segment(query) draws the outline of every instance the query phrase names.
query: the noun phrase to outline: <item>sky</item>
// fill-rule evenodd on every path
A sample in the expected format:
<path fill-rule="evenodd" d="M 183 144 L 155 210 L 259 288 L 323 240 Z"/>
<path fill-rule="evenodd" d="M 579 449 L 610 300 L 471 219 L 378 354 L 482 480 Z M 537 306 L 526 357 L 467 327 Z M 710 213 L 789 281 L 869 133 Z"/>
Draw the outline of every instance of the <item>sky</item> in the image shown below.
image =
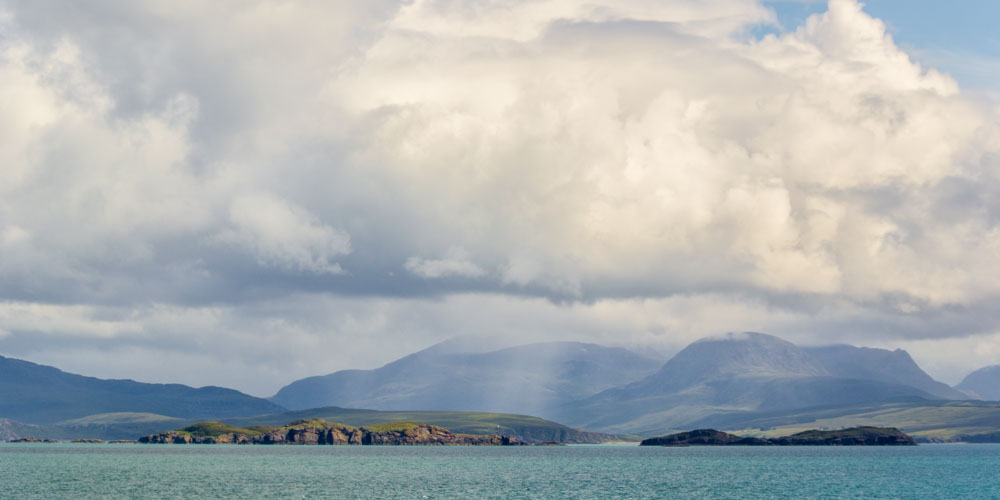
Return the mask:
<path fill-rule="evenodd" d="M 1000 119 L 997 39 L 987 24 L 1000 13 L 995 3 L 884 0 L 812 2 L 737 0 L 375 0 L 332 2 L 298 0 L 0 1 L 0 354 L 97 377 L 232 387 L 265 397 L 294 379 L 349 368 L 372 368 L 456 335 L 504 339 L 509 343 L 573 340 L 628 347 L 666 357 L 700 337 L 735 331 L 764 331 L 804 345 L 841 343 L 906 350 L 932 375 L 952 384 L 977 367 L 1000 363 Z"/>

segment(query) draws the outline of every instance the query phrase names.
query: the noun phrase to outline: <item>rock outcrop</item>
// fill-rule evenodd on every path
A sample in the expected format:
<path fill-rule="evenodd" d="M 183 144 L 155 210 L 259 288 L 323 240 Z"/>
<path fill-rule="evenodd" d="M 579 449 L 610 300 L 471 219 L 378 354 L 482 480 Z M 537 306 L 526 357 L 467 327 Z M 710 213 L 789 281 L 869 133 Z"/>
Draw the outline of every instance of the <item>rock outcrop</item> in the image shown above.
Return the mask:
<path fill-rule="evenodd" d="M 908 435 L 895 428 L 863 427 L 827 431 L 813 430 L 801 432 L 790 436 L 768 439 L 776 445 L 793 446 L 914 446 L 918 444 Z"/>
<path fill-rule="evenodd" d="M 361 428 L 323 420 L 303 420 L 279 427 L 261 427 L 237 428 L 215 422 L 198 424 L 174 431 L 169 431 L 140 438 L 139 443 L 162 444 L 246 444 L 279 445 L 466 445 L 509 446 L 522 444 L 514 438 L 508 436 L 456 434 L 444 428 L 428 424 L 405 422 L 373 425 Z"/>
<path fill-rule="evenodd" d="M 826 431 L 810 430 L 783 437 L 767 438 L 742 437 L 712 429 L 702 429 L 643 440 L 640 446 L 815 446 L 915 446 L 916 442 L 909 436 L 895 428 L 859 427 L 857 428 Z"/>
<path fill-rule="evenodd" d="M 772 445 L 773 443 L 763 439 L 739 436 L 712 429 L 699 429 L 691 431 L 673 434 L 666 436 L 652 438 L 644 440 L 639 444 L 643 446 L 726 446 L 730 445 L 755 446 Z"/>
<path fill-rule="evenodd" d="M 40 439 L 32 437 L 26 437 L 24 438 L 13 439 L 8 441 L 10 443 L 57 443 L 60 441 L 48 439 Z"/>

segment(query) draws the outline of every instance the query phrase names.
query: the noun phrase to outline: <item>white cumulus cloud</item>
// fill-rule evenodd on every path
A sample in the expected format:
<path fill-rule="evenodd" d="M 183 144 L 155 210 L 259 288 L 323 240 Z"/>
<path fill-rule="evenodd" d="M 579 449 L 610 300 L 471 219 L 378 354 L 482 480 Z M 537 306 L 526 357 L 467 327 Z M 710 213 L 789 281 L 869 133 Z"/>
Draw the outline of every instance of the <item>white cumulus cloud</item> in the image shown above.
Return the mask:
<path fill-rule="evenodd" d="M 297 206 L 267 195 L 244 195 L 234 199 L 230 208 L 230 218 L 235 229 L 222 235 L 223 239 L 242 246 L 252 252 L 260 264 L 313 272 L 337 274 L 344 272 L 334 259 L 338 256 L 350 253 L 351 248 L 349 235 L 321 223 L 311 214 Z"/>

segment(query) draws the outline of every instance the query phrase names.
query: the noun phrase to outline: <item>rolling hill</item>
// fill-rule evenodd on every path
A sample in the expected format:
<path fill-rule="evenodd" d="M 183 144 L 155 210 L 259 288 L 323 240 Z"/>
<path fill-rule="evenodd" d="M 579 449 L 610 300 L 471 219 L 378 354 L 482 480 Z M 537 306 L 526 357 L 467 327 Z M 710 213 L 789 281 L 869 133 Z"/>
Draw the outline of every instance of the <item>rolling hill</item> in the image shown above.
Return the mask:
<path fill-rule="evenodd" d="M 1000 442 L 1000 402 L 968 401 L 901 401 L 899 402 L 873 403 L 852 406 L 812 408 L 789 412 L 781 415 L 751 417 L 721 426 L 727 429 L 739 430 L 741 434 L 760 436 L 780 436 L 808 429 L 837 429 L 861 426 L 889 426 L 896 427 L 922 442 Z"/>

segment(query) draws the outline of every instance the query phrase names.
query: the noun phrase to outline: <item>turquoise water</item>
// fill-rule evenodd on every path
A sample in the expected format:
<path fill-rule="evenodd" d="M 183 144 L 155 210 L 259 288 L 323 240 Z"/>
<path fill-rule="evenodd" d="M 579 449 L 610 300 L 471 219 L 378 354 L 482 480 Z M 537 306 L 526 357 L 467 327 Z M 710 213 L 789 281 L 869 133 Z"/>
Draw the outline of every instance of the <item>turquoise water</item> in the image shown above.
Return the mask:
<path fill-rule="evenodd" d="M 506 447 L 205 446 L 187 445 L 0 444 L 0 498 L 511 498 L 729 498 L 1000 498 L 1000 445 L 944 445 L 900 448 L 818 447 L 642 448 L 635 446 Z"/>

